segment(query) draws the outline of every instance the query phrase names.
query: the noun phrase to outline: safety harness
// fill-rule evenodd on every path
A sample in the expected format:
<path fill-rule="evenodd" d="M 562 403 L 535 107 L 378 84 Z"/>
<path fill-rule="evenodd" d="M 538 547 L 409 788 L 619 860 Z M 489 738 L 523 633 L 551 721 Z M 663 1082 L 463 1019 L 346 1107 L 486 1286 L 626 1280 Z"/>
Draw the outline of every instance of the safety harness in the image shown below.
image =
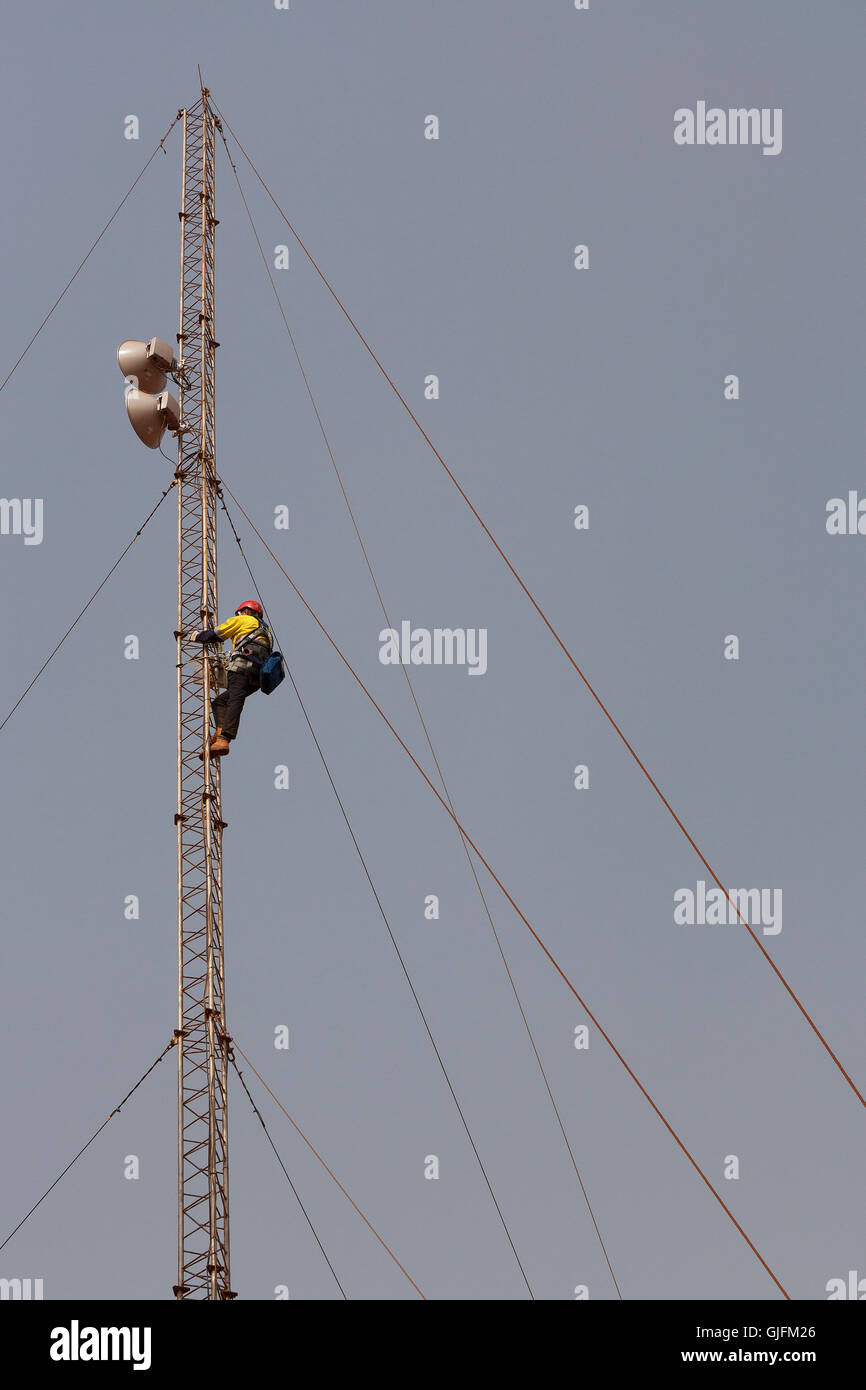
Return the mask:
<path fill-rule="evenodd" d="M 227 671 L 245 671 L 248 667 L 252 667 L 252 673 L 258 676 L 262 667 L 271 655 L 272 647 L 272 639 L 268 627 L 262 623 L 252 632 L 238 639 L 227 662 Z"/>

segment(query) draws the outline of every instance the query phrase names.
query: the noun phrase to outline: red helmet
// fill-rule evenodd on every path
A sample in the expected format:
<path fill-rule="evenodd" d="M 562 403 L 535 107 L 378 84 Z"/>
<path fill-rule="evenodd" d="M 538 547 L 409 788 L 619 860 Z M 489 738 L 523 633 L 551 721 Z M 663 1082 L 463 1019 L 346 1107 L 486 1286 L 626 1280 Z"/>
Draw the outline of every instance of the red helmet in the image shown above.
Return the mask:
<path fill-rule="evenodd" d="M 261 604 L 254 600 L 243 602 L 235 611 L 235 616 L 246 610 L 250 610 L 261 618 L 263 615 L 263 610 Z"/>

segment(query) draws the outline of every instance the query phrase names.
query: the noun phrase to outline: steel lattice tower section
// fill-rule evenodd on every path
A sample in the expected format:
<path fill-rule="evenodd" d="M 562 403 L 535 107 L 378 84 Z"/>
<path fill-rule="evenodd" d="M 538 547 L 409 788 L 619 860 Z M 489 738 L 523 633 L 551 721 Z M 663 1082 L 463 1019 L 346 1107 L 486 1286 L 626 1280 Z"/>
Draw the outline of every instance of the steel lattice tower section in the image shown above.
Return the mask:
<path fill-rule="evenodd" d="M 199 757 L 210 733 L 211 693 L 207 663 L 185 662 L 181 635 L 217 625 L 217 486 L 214 445 L 214 248 L 215 233 L 214 180 L 216 119 L 204 87 L 198 104 L 182 111 L 183 137 L 178 373 L 182 429 L 178 438 L 177 800 L 178 948 L 178 1277 L 175 1298 L 233 1299 L 230 1281 L 227 1097 L 227 1039 L 225 1013 L 222 901 L 222 820 L 219 760 Z"/>

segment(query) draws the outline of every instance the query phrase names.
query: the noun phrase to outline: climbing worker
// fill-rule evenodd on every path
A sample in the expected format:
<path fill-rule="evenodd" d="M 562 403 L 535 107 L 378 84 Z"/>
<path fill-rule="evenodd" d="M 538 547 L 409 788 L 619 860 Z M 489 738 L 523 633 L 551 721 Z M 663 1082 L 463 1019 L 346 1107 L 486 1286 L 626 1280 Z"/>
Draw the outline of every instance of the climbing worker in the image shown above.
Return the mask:
<path fill-rule="evenodd" d="M 260 688 L 259 675 L 261 668 L 271 654 L 273 645 L 270 631 L 263 621 L 264 616 L 261 604 L 251 599 L 240 605 L 235 611 L 235 615 L 214 629 L 207 629 L 192 634 L 192 640 L 202 643 L 233 641 L 232 651 L 227 661 L 227 689 L 216 696 L 211 704 L 216 726 L 215 732 L 210 737 L 209 754 L 212 758 L 229 754 L 230 743 L 237 735 L 239 721 L 246 698 Z"/>

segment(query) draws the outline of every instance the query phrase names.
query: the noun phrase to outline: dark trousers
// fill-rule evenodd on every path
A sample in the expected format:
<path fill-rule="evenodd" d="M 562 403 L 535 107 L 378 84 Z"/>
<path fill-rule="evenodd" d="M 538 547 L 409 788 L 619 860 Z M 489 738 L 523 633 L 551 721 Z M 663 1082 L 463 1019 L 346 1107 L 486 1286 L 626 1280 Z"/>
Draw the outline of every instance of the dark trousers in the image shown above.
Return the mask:
<path fill-rule="evenodd" d="M 227 678 L 227 689 L 219 693 L 212 701 L 212 708 L 216 725 L 228 739 L 234 739 L 237 734 L 240 717 L 246 698 L 259 688 L 258 682 L 245 673 L 229 672 Z"/>

